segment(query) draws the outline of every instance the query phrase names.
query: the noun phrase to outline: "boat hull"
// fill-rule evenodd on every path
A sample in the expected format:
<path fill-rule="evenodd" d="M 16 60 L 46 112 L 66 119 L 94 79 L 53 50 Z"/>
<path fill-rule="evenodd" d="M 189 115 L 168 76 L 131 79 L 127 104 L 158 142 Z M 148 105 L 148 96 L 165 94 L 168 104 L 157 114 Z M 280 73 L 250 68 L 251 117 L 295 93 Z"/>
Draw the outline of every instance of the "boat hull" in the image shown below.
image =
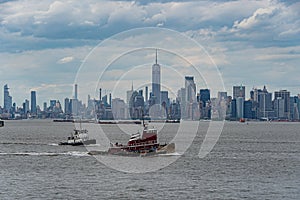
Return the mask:
<path fill-rule="evenodd" d="M 159 146 L 156 150 L 142 151 L 141 152 L 135 151 L 129 151 L 125 148 L 127 147 L 112 147 L 107 151 L 91 151 L 87 153 L 90 155 L 109 155 L 126 156 L 130 157 L 149 156 L 153 156 L 161 154 L 167 154 L 174 153 L 175 151 L 175 143 L 172 143 L 164 145 L 159 145 Z"/>
<path fill-rule="evenodd" d="M 87 145 L 96 144 L 96 140 L 94 139 L 89 139 L 91 140 L 81 141 L 77 141 L 79 142 L 75 141 L 75 142 L 73 141 L 69 142 L 71 141 L 63 142 L 59 143 L 59 145 L 67 145 L 74 146 Z"/>

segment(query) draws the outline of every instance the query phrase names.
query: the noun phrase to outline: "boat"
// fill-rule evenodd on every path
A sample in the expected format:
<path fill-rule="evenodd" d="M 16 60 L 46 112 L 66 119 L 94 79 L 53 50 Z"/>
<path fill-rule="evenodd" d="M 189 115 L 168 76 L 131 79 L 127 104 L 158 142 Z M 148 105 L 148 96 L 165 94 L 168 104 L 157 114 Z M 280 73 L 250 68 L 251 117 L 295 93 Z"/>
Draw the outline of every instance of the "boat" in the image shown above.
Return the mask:
<path fill-rule="evenodd" d="M 88 132 L 88 130 L 84 129 L 74 129 L 74 132 L 70 134 L 72 135 L 68 137 L 67 141 L 59 143 L 59 145 L 70 145 L 74 146 L 85 145 L 96 144 L 96 140 L 94 139 L 89 139 Z"/>
<path fill-rule="evenodd" d="M 153 128 L 148 128 L 148 125 L 145 125 L 143 121 L 143 126 L 144 128 L 142 132 L 138 132 L 134 134 L 133 133 L 128 141 L 125 145 L 118 143 L 112 144 L 111 142 L 111 145 L 107 152 L 91 151 L 88 153 L 91 155 L 95 155 L 100 154 L 104 155 L 107 154 L 111 155 L 132 156 L 145 156 L 161 154 L 174 153 L 175 151 L 175 143 L 166 144 L 159 144 L 157 136 L 157 129 Z"/>

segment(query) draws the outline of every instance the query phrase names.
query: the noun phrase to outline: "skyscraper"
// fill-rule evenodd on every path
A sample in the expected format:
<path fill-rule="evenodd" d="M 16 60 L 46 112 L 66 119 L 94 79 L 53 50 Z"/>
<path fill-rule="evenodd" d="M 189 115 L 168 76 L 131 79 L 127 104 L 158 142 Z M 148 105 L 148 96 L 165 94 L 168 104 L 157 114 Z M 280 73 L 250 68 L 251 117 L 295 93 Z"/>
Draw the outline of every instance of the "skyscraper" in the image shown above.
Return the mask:
<path fill-rule="evenodd" d="M 186 76 L 185 79 L 185 85 L 186 97 L 186 101 L 187 103 L 191 103 L 195 102 L 196 98 L 196 86 L 194 82 L 194 77 L 192 76 Z"/>
<path fill-rule="evenodd" d="M 282 100 L 283 98 L 284 104 L 284 117 L 288 119 L 290 116 L 290 92 L 286 90 L 281 90 L 279 91 L 275 91 L 275 96 L 274 98 L 275 100 L 279 98 L 279 96 Z"/>
<path fill-rule="evenodd" d="M 285 100 L 281 97 L 276 97 L 274 100 L 274 107 L 275 117 L 279 118 L 280 119 L 286 118 L 285 115 L 284 109 L 285 105 Z"/>
<path fill-rule="evenodd" d="M 210 105 L 210 90 L 208 89 L 200 89 L 200 91 L 199 95 L 200 95 L 199 99 L 201 103 L 200 104 L 201 113 L 201 118 L 210 119 L 211 119 L 211 109 L 209 105 Z"/>
<path fill-rule="evenodd" d="M 29 111 L 29 102 L 26 98 L 24 104 L 23 102 L 23 106 L 24 114 L 26 114 L 26 116 Z"/>
<path fill-rule="evenodd" d="M 44 102 L 43 105 L 43 111 L 46 112 L 47 110 L 47 102 Z"/>
<path fill-rule="evenodd" d="M 219 101 L 223 100 L 227 100 L 227 92 L 218 92 L 218 99 Z"/>
<path fill-rule="evenodd" d="M 241 86 L 243 85 L 239 86 L 233 86 L 233 99 L 238 99 L 236 98 L 241 97 L 245 98 L 245 86 Z"/>
<path fill-rule="evenodd" d="M 69 98 L 65 98 L 64 101 L 64 110 L 65 114 L 70 114 L 70 99 Z"/>
<path fill-rule="evenodd" d="M 252 101 L 250 100 L 246 101 L 244 101 L 244 118 L 251 119 L 253 118 L 252 109 Z"/>
<path fill-rule="evenodd" d="M 79 85 L 75 84 L 74 91 L 74 98 L 77 99 L 78 99 L 78 86 Z"/>
<path fill-rule="evenodd" d="M 210 90 L 208 89 L 200 89 L 200 101 L 202 102 L 204 107 L 205 107 L 206 103 L 210 101 Z"/>
<path fill-rule="evenodd" d="M 7 85 L 8 84 L 4 85 L 4 108 L 6 112 L 9 112 L 12 106 L 12 98 L 9 94 L 9 89 Z"/>
<path fill-rule="evenodd" d="M 272 93 L 268 93 L 268 92 L 265 86 L 264 87 L 262 91 L 258 93 L 258 116 L 259 118 L 263 117 L 264 118 L 268 118 L 273 115 L 270 115 L 273 108 L 272 107 Z"/>
<path fill-rule="evenodd" d="M 168 91 L 161 91 L 161 103 L 167 106 L 169 105 L 169 100 Z"/>
<path fill-rule="evenodd" d="M 244 118 L 244 98 L 242 97 L 238 97 L 236 100 L 236 111 L 237 117 L 238 119 L 243 118 Z"/>
<path fill-rule="evenodd" d="M 156 104 L 160 104 L 161 100 L 160 96 L 161 94 L 161 75 L 160 66 L 157 62 L 157 49 L 156 51 L 156 55 L 155 64 L 152 65 L 152 96 L 154 96 L 156 100 L 155 101 Z"/>
<path fill-rule="evenodd" d="M 31 113 L 33 114 L 37 114 L 37 110 L 36 99 L 36 91 L 31 91 Z"/>
<path fill-rule="evenodd" d="M 145 89 L 145 102 L 149 101 L 148 100 L 148 86 L 146 86 Z"/>
<path fill-rule="evenodd" d="M 133 82 L 132 85 L 131 90 L 129 90 L 127 91 L 127 95 L 126 102 L 128 106 L 130 103 L 131 98 L 134 91 L 133 88 Z"/>

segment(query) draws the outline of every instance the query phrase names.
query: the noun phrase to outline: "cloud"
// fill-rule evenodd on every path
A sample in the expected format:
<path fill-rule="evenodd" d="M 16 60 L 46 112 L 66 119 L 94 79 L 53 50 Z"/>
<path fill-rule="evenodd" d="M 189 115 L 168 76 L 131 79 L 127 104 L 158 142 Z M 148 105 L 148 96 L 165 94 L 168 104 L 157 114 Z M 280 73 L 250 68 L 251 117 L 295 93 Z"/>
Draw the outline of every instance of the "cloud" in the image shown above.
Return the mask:
<path fill-rule="evenodd" d="M 300 29 L 300 3 L 296 1 L 282 1 L 276 0 L 248 1 L 246 6 L 244 1 L 202 1 L 190 0 L 132 1 L 128 0 L 114 1 L 58 1 L 48 0 L 42 1 L 20 0 L 18 1 L 0 1 L 0 75 L 5 74 L 5 78 L 0 84 L 8 83 L 11 88 L 21 88 L 17 85 L 23 85 L 21 90 L 17 92 L 22 100 L 23 91 L 44 84 L 72 84 L 76 76 L 77 70 L 86 56 L 100 41 L 104 41 L 118 33 L 134 28 L 153 27 L 161 27 L 175 30 L 198 42 L 210 55 L 219 67 L 228 87 L 232 84 L 249 83 L 253 82 L 263 85 L 268 80 L 274 85 L 285 80 L 297 80 L 297 76 L 300 72 L 295 66 L 299 63 Z M 95 64 L 95 69 L 99 69 L 106 60 L 116 58 L 113 50 L 104 53 L 102 61 L 92 60 L 90 64 Z M 129 58 L 133 60 L 128 60 L 111 72 L 111 76 L 122 74 L 129 66 L 135 62 L 134 57 Z M 200 65 L 205 65 L 211 61 L 201 55 L 193 56 L 186 53 L 187 57 Z M 141 41 L 147 40 L 150 47 L 157 46 L 162 38 L 158 35 L 154 37 L 140 37 Z M 267 78 L 265 70 L 276 73 L 269 76 L 277 79 Z M 184 45 L 174 42 L 174 47 L 181 49 Z M 126 37 L 128 44 L 135 38 Z M 280 73 L 285 66 L 287 73 Z M 154 61 L 150 59 L 144 62 L 149 63 Z M 209 75 L 210 70 L 202 72 Z M 194 50 L 186 48 L 187 52 Z"/>
<path fill-rule="evenodd" d="M 99 2 L 90 0 L 86 2 L 70 1 L 53 1 L 49 0 L 38 3 L 32 0 L 25 1 L 21 0 L 19 1 L 5 2 L 0 9 L 0 42 L 4 44 L 0 46 L 0 51 L 9 51 L 16 52 L 29 49 L 48 48 L 75 47 L 85 45 L 94 45 L 98 42 L 117 33 L 133 28 L 148 27 L 163 27 L 172 29 L 183 32 L 194 32 L 194 38 L 199 33 L 199 38 L 212 39 L 220 41 L 248 41 L 255 45 L 261 45 L 263 40 L 267 40 L 264 45 L 276 45 L 291 44 L 290 38 L 299 40 L 298 34 L 300 29 L 299 12 L 300 3 L 286 4 L 286 2 L 272 1 L 249 1 L 245 7 L 244 1 L 168 1 L 141 2 L 125 1 L 103 1 Z"/>
<path fill-rule="evenodd" d="M 70 56 L 62 58 L 56 62 L 59 64 L 63 64 L 68 63 L 74 60 L 74 57 Z"/>
<path fill-rule="evenodd" d="M 273 15 L 276 10 L 276 8 L 274 7 L 270 7 L 266 8 L 260 8 L 256 10 L 253 14 L 253 15 L 248 18 L 244 19 L 241 22 L 235 21 L 233 27 L 239 29 L 249 29 L 254 27 L 255 26 L 261 25 L 262 23 L 267 22 L 269 18 Z"/>

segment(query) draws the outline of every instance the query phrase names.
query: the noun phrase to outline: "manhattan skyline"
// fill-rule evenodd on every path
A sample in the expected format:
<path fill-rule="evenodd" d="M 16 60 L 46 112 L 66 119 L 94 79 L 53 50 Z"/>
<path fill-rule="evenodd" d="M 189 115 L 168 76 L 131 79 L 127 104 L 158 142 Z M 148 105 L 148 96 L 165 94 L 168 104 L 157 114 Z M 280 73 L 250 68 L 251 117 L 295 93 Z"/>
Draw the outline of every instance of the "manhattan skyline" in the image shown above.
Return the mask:
<path fill-rule="evenodd" d="M 88 6 L 83 2 L 44 1 L 37 4 L 35 1 L 1 1 L 0 6 L 0 72 L 1 76 L 0 85 L 0 94 L 3 94 L 3 86 L 8 83 L 13 101 L 20 105 L 26 99 L 30 99 L 30 90 L 37 91 L 37 104 L 41 106 L 43 102 L 52 99 L 62 100 L 66 97 L 72 97 L 77 73 L 86 57 L 97 44 L 119 33 L 133 28 L 154 27 L 169 29 L 176 31 L 190 38 L 200 44 L 210 56 L 220 71 L 227 92 L 232 95 L 232 86 L 241 84 L 246 87 L 246 99 L 253 87 L 261 88 L 266 85 L 269 91 L 287 89 L 294 95 L 298 95 L 300 82 L 299 78 L 300 44 L 299 36 L 300 30 L 299 3 L 295 1 L 251 1 L 246 4 L 242 1 L 179 1 L 133 2 L 124 0 L 117 2 L 104 1 L 100 3 L 96 1 L 90 1 Z M 143 58 L 147 67 L 147 77 L 142 73 L 132 74 L 131 78 L 126 79 L 123 84 L 129 91 L 132 81 L 139 87 L 139 78 L 146 80 L 150 83 L 151 67 L 153 63 L 153 51 L 148 61 L 146 53 Z M 164 58 L 160 59 L 162 82 L 168 83 L 170 88 L 176 91 L 179 84 L 183 85 L 184 81 L 178 79 L 174 80 L 164 72 L 169 65 Z M 153 39 L 145 34 L 139 39 L 151 47 L 156 47 Z M 79 84 L 78 98 L 86 101 L 85 87 Z M 208 88 L 196 76 L 197 88 Z M 128 68 L 124 67 L 118 68 L 118 74 L 126 74 Z M 134 65 L 134 58 L 127 60 L 126 65 Z M 216 98 L 216 92 L 221 91 L 211 88 L 212 96 Z M 3 106 L 3 95 L 0 96 L 0 105 Z M 191 76 L 194 74 L 179 72 L 183 75 Z M 113 56 L 108 50 L 106 57 Z M 102 89 L 112 90 L 103 85 Z M 203 59 L 201 65 L 205 64 L 207 60 Z M 206 78 L 210 79 L 208 69 Z M 99 69 L 105 67 L 100 65 Z"/>

